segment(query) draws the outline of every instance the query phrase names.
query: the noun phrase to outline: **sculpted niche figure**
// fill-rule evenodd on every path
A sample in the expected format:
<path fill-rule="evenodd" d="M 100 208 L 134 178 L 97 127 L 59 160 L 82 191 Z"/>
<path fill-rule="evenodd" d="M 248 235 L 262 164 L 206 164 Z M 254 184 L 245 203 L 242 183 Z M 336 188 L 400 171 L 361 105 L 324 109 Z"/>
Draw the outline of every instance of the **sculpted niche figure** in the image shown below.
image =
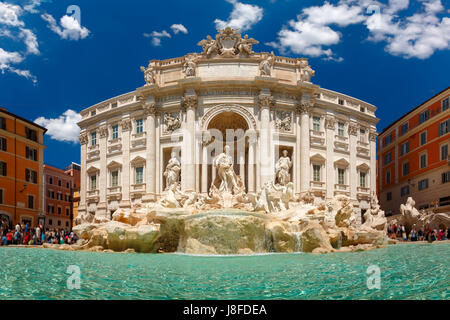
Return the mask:
<path fill-rule="evenodd" d="M 276 183 L 283 186 L 287 185 L 290 181 L 291 179 L 290 174 L 289 172 L 292 167 L 292 162 L 290 158 L 288 156 L 288 151 L 283 149 L 282 154 L 276 165 Z"/>
<path fill-rule="evenodd" d="M 176 189 L 179 183 L 179 179 L 181 170 L 181 165 L 177 158 L 176 157 L 176 152 L 172 151 L 171 156 L 171 158 L 168 163 L 166 167 L 166 169 L 164 173 L 164 177 L 166 178 L 166 190 L 172 189 Z"/>
<path fill-rule="evenodd" d="M 237 194 L 242 193 L 244 188 L 240 177 L 235 174 L 233 167 L 233 161 L 230 155 L 230 147 L 227 145 L 224 150 L 224 153 L 222 153 L 215 158 L 213 164 L 217 171 L 217 175 L 216 179 L 213 184 L 217 189 L 220 193 L 224 193 Z"/>

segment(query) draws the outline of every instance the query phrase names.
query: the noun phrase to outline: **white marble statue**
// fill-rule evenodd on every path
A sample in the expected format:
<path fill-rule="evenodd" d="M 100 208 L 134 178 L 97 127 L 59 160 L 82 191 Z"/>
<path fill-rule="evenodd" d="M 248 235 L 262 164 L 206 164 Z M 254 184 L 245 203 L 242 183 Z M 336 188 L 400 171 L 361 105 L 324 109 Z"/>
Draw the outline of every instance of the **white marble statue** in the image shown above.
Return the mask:
<path fill-rule="evenodd" d="M 183 67 L 184 69 L 184 71 L 187 77 L 193 77 L 196 75 L 196 71 L 197 63 L 196 64 L 197 57 L 194 55 L 186 57 L 186 61 Z"/>
<path fill-rule="evenodd" d="M 244 55 L 250 55 L 254 54 L 252 47 L 253 44 L 257 44 L 260 43 L 256 40 L 252 38 L 249 38 L 248 35 L 245 35 L 244 38 L 240 38 L 237 44 L 237 48 L 239 52 L 239 54 Z"/>
<path fill-rule="evenodd" d="M 208 57 L 208 58 L 215 54 L 219 53 L 221 47 L 219 39 L 219 35 L 216 36 L 216 40 L 212 39 L 211 36 L 208 35 L 206 40 L 203 40 L 198 43 L 199 46 L 202 46 L 204 52 L 202 53 Z"/>
<path fill-rule="evenodd" d="M 273 62 L 273 57 L 272 55 L 268 55 L 262 62 L 261 60 L 260 66 L 261 76 L 271 76 L 271 71 L 274 61 Z"/>
<path fill-rule="evenodd" d="M 279 159 L 276 165 L 276 177 L 275 182 L 280 185 L 284 186 L 291 182 L 290 171 L 292 167 L 292 162 L 290 158 L 289 156 L 288 158 L 288 151 L 283 149 L 282 154 L 282 155 Z"/>
<path fill-rule="evenodd" d="M 311 82 L 311 78 L 315 75 L 315 71 L 312 69 L 308 63 L 309 62 L 304 62 L 301 71 L 300 75 L 301 81 L 306 82 Z"/>
<path fill-rule="evenodd" d="M 180 174 L 181 170 L 181 165 L 177 158 L 176 159 L 176 154 L 177 153 L 173 152 L 171 154 L 171 158 L 168 163 L 165 170 L 164 175 L 166 179 L 166 190 L 171 190 L 175 188 L 176 189 L 179 183 Z"/>
<path fill-rule="evenodd" d="M 224 149 L 224 152 L 218 155 L 214 160 L 213 164 L 215 169 L 217 169 L 217 175 L 216 179 L 213 184 L 217 189 L 220 193 L 224 193 L 237 194 L 242 193 L 243 189 L 243 185 L 240 177 L 235 174 L 233 167 L 233 160 L 230 154 L 230 148 L 227 144 Z"/>
<path fill-rule="evenodd" d="M 141 66 L 141 71 L 144 72 L 144 77 L 146 84 L 146 85 L 150 85 L 155 84 L 155 79 L 153 67 L 149 65 L 147 68 Z"/>

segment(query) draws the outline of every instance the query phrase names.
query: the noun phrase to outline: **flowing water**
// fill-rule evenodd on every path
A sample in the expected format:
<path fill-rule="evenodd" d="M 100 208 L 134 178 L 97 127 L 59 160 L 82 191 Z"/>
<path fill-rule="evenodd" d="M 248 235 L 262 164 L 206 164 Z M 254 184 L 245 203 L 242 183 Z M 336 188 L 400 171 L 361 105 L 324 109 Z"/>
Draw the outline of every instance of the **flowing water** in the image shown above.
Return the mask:
<path fill-rule="evenodd" d="M 193 256 L 173 254 L 139 254 L 72 252 L 41 249 L 13 248 L 0 247 L 0 300 L 9 299 L 450 299 L 449 259 L 450 255 L 450 244 L 405 244 L 363 252 L 316 255 L 302 253 L 294 254 L 275 254 L 244 256 Z M 380 289 L 369 290 L 367 286 L 368 275 L 367 270 L 371 265 L 379 266 L 381 273 Z M 70 265 L 77 265 L 81 273 L 80 289 L 68 289 L 67 282 L 70 276 L 67 270 Z"/>

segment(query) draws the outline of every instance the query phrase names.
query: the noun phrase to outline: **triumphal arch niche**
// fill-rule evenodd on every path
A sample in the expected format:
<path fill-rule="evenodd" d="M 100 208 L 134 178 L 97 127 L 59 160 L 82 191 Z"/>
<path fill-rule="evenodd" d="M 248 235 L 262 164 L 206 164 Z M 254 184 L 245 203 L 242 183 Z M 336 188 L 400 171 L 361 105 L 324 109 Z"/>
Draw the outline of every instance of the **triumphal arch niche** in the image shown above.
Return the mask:
<path fill-rule="evenodd" d="M 370 207 L 370 199 L 376 184 L 376 107 L 353 97 L 322 88 L 311 81 L 315 73 L 306 58 L 292 58 L 276 56 L 273 52 L 254 52 L 258 41 L 229 27 L 199 42 L 201 52 L 188 54 L 182 57 L 166 60 L 150 60 L 147 66 L 141 68 L 146 83 L 134 91 L 99 103 L 81 112 L 81 151 L 82 175 L 80 212 L 107 216 L 119 208 L 129 208 L 135 205 L 157 202 L 170 206 L 202 205 L 209 204 L 224 193 L 232 195 L 221 199 L 221 205 L 235 205 L 236 201 L 272 211 L 283 207 L 297 197 L 305 196 L 323 201 L 342 194 L 348 197 L 362 210 Z M 287 196 L 284 203 L 279 199 Z"/>

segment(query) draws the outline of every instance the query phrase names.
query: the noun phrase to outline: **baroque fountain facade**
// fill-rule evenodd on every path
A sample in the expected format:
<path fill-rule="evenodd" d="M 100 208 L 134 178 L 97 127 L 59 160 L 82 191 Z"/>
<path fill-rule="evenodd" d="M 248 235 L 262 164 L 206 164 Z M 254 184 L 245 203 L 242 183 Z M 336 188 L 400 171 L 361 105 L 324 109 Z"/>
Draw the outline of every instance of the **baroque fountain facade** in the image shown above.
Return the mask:
<path fill-rule="evenodd" d="M 304 251 L 317 253 L 360 249 L 385 244 L 386 220 L 375 196 L 376 162 L 376 107 L 357 99 L 325 89 L 311 82 L 314 72 L 306 59 L 295 59 L 276 56 L 272 53 L 255 53 L 252 48 L 258 41 L 239 34 L 237 30 L 227 28 L 219 31 L 215 39 L 209 37 L 199 43 L 204 52 L 164 61 L 151 60 L 147 67 L 141 67 L 146 84 L 132 92 L 106 101 L 82 111 L 80 143 L 82 171 L 80 207 L 74 230 L 81 238 L 78 249 L 124 251 L 131 249 L 140 252 L 183 252 L 197 254 L 233 254 Z"/>

